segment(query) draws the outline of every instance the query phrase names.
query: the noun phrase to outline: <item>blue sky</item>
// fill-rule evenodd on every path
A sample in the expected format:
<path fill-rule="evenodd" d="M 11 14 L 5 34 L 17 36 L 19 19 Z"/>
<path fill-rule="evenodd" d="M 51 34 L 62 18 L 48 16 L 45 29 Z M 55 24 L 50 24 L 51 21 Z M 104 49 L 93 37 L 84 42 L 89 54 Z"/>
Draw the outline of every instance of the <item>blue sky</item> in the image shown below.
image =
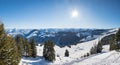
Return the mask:
<path fill-rule="evenodd" d="M 40 28 L 116 28 L 120 27 L 120 0 L 0 0 L 0 21 L 1 19 L 5 26 L 5 28 Z M 71 18 L 71 14 L 74 9 L 76 9 L 78 12 L 78 17 L 74 18 Z"/>

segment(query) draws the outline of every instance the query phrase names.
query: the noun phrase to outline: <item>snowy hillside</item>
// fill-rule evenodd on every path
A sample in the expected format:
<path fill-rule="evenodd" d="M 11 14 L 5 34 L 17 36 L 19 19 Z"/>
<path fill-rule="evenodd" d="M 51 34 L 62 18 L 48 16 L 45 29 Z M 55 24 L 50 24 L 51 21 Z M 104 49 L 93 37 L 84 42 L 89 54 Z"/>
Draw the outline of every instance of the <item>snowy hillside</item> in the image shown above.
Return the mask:
<path fill-rule="evenodd" d="M 100 36 L 93 40 L 86 42 L 81 43 L 76 45 L 71 45 L 71 47 L 67 47 L 67 46 L 61 48 L 58 46 L 56 46 L 54 47 L 56 52 L 56 61 L 52 63 L 44 60 L 44 58 L 42 56 L 43 50 L 43 46 L 36 46 L 37 48 L 37 53 L 38 57 L 36 58 L 22 58 L 20 64 L 18 65 L 119 65 L 120 63 L 120 53 L 119 53 L 115 51 L 113 51 L 109 52 L 109 45 L 104 45 L 103 48 L 102 53 L 91 55 L 87 57 L 83 57 L 87 52 L 88 54 L 90 50 L 93 45 L 99 43 L 97 42 L 103 38 L 103 37 L 113 34 L 115 34 L 117 29 L 113 29 L 115 30 L 110 30 L 110 31 L 106 33 L 102 33 L 104 34 Z M 64 54 L 64 53 L 67 48 L 68 50 L 70 55 L 69 57 L 65 57 Z"/>
<path fill-rule="evenodd" d="M 57 45 L 62 47 L 72 45 L 74 45 L 78 43 L 89 41 L 95 39 L 99 36 L 103 34 L 104 33 L 109 31 L 109 29 L 6 29 L 6 33 L 14 36 L 14 37 L 18 34 L 20 34 L 24 37 L 30 39 L 28 38 L 32 38 L 31 37 L 35 39 L 35 41 L 37 44 L 41 44 L 45 42 L 47 40 L 51 40 Z"/>

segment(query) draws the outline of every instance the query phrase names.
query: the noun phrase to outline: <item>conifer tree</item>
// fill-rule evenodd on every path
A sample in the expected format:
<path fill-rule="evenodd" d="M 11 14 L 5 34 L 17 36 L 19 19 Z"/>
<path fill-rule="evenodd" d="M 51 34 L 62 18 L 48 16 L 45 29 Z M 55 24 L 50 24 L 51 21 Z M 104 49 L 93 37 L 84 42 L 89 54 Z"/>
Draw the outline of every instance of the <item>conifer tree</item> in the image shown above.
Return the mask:
<path fill-rule="evenodd" d="M 27 39 L 25 37 L 24 42 L 24 52 L 25 56 L 30 57 L 32 52 L 31 49 L 31 48 L 30 44 L 29 44 Z"/>
<path fill-rule="evenodd" d="M 65 55 L 67 57 L 69 57 L 69 52 L 66 48 Z"/>
<path fill-rule="evenodd" d="M 97 52 L 97 45 L 94 45 L 90 50 L 90 54 L 96 54 Z"/>
<path fill-rule="evenodd" d="M 110 41 L 110 52 L 112 50 L 116 50 L 115 38 L 114 36 Z"/>
<path fill-rule="evenodd" d="M 35 42 L 33 38 L 31 38 L 29 44 L 30 42 L 31 52 L 31 56 L 35 58 L 37 53 L 36 51 L 36 47 Z"/>
<path fill-rule="evenodd" d="M 53 62 L 55 60 L 55 56 L 54 43 L 51 41 L 49 40 L 45 42 L 43 50 L 43 56 L 45 59 L 46 60 Z"/>
<path fill-rule="evenodd" d="M 19 33 L 18 35 L 16 35 L 15 39 L 17 47 L 19 51 L 19 53 L 21 56 L 21 58 L 24 54 L 24 42 L 22 37 Z"/>
<path fill-rule="evenodd" d="M 0 25 L 0 65 L 18 65 L 18 64 L 20 60 L 20 58 L 17 47 L 15 43 L 15 41 L 12 36 L 9 35 L 9 37 L 4 31 L 4 25 L 2 25 L 4 24 Z"/>
<path fill-rule="evenodd" d="M 26 53 L 27 51 L 27 57 L 31 57 L 32 55 L 31 46 L 28 42 L 27 44 L 27 48 Z"/>
<path fill-rule="evenodd" d="M 113 38 L 110 42 L 110 50 L 119 50 L 120 48 L 120 27 L 117 32 Z"/>
<path fill-rule="evenodd" d="M 0 23 L 0 37 L 4 35 L 5 33 L 4 29 L 4 25 Z"/>
<path fill-rule="evenodd" d="M 89 56 L 91 54 L 88 53 L 85 55 Z"/>
<path fill-rule="evenodd" d="M 94 54 L 101 53 L 103 48 L 102 49 L 102 44 L 100 40 L 97 45 L 95 44 L 90 50 L 90 54 Z"/>
<path fill-rule="evenodd" d="M 116 50 L 119 50 L 120 48 L 120 28 L 119 28 L 115 36 L 115 38 Z"/>
<path fill-rule="evenodd" d="M 103 48 L 102 49 L 102 44 L 100 40 L 97 45 L 97 53 L 101 53 Z"/>

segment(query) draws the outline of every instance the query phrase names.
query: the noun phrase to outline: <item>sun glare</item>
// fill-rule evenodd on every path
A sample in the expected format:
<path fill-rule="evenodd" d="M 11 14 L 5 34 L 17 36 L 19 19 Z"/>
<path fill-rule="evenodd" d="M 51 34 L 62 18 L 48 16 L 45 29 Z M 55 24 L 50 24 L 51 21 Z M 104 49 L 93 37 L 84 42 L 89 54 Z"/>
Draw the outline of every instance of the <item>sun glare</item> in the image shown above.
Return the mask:
<path fill-rule="evenodd" d="M 78 17 L 78 11 L 77 10 L 73 10 L 71 14 L 71 15 L 73 18 Z"/>

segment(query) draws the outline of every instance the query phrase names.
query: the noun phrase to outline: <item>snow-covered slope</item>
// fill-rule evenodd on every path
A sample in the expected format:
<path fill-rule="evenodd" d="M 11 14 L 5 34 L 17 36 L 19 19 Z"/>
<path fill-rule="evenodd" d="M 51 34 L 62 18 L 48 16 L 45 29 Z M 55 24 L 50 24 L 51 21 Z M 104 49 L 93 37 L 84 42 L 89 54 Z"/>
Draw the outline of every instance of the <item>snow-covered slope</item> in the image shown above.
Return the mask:
<path fill-rule="evenodd" d="M 77 62 L 74 62 L 71 64 L 68 65 L 120 65 L 120 52 L 112 51 L 110 52 L 108 52 L 104 53 L 91 56 L 83 60 L 83 59 L 78 60 Z"/>
<path fill-rule="evenodd" d="M 55 55 L 56 53 L 56 61 L 52 63 L 50 62 L 45 61 L 43 57 L 42 56 L 43 50 L 43 46 L 36 46 L 37 50 L 37 53 L 38 57 L 36 58 L 22 58 L 20 64 L 18 65 L 120 65 L 120 53 L 115 51 L 113 51 L 109 52 L 109 45 L 104 45 L 103 48 L 102 53 L 103 51 L 103 53 L 92 55 L 91 55 L 88 57 L 81 57 L 87 53 L 89 53 L 90 50 L 93 45 L 99 43 L 97 42 L 103 38 L 103 37 L 113 34 L 115 34 L 117 29 L 113 29 L 115 30 L 110 30 L 110 31 L 106 33 L 102 33 L 104 34 L 100 36 L 93 40 L 85 42 L 75 45 L 71 45 L 71 47 L 67 47 L 67 46 L 61 48 L 58 46 L 56 46 L 54 47 L 56 52 Z M 70 56 L 68 57 L 64 57 L 64 53 L 66 49 L 68 49 Z"/>

